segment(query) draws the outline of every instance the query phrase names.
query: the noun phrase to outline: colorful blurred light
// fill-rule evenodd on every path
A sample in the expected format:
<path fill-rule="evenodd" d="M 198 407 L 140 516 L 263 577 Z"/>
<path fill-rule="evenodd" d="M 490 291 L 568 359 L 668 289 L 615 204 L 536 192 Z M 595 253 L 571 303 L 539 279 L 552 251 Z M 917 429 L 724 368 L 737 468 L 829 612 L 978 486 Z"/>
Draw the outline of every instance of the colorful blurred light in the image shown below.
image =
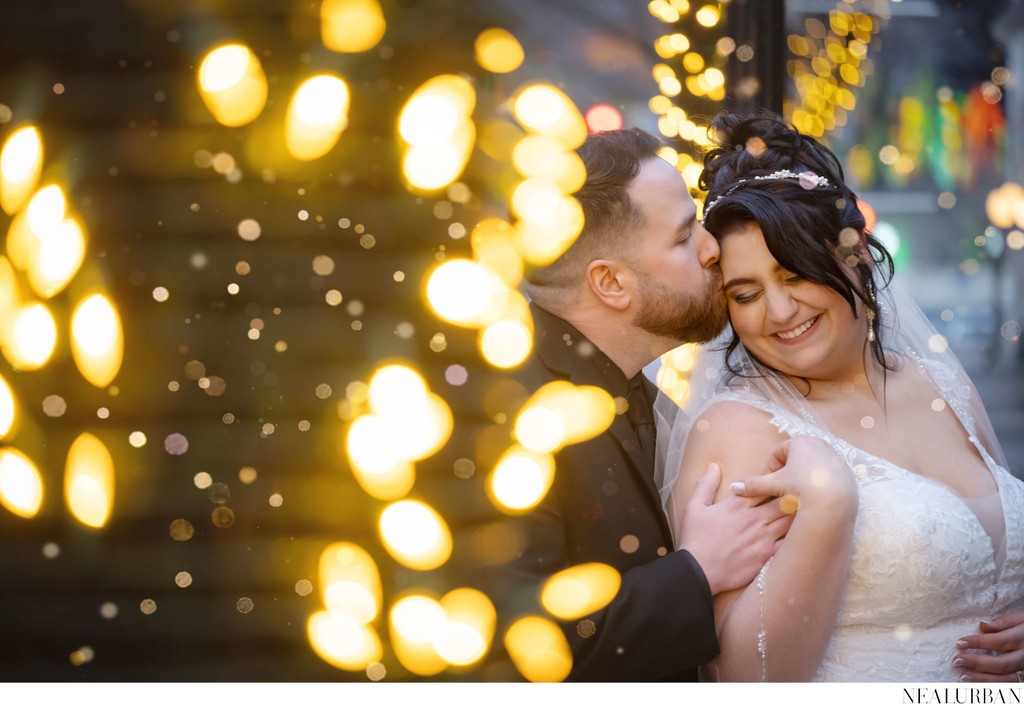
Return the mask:
<path fill-rule="evenodd" d="M 622 128 L 623 124 L 623 118 L 621 112 L 613 106 L 605 103 L 600 103 L 592 106 L 585 112 L 585 119 L 589 132 L 594 133 L 611 130 L 618 130 Z"/>

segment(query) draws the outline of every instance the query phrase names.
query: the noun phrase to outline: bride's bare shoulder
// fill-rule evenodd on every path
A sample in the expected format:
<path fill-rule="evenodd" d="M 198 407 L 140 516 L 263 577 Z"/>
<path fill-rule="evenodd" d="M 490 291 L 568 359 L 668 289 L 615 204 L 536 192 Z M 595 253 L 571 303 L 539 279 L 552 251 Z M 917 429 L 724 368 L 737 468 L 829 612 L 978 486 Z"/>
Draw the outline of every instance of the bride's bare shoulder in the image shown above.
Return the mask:
<path fill-rule="evenodd" d="M 764 429 L 778 432 L 772 422 L 772 414 L 745 402 L 729 400 L 723 400 L 713 404 L 695 418 L 690 435 L 716 438 L 720 436 L 731 437 L 738 434 L 754 434 Z"/>
<path fill-rule="evenodd" d="M 720 401 L 711 406 L 695 419 L 686 443 L 682 467 L 682 486 L 689 488 L 711 462 L 718 463 L 723 472 L 723 481 L 734 481 L 766 469 L 774 451 L 786 438 L 772 422 L 772 414 L 740 401 Z M 729 485 L 723 484 L 721 489 L 727 489 Z"/>

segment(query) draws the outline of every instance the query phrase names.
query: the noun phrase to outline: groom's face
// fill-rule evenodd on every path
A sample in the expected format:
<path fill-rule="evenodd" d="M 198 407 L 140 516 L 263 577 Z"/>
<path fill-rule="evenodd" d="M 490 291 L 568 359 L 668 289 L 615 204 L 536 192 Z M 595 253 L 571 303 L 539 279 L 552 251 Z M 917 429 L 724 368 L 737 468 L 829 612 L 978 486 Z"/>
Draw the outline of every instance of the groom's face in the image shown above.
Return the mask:
<path fill-rule="evenodd" d="M 696 208 L 683 178 L 675 168 L 659 157 L 646 163 L 629 189 L 630 197 L 645 215 L 645 222 L 637 235 L 639 246 L 634 268 L 638 278 L 640 304 L 632 324 L 653 334 L 685 342 L 706 342 L 718 334 L 725 326 L 727 315 L 720 270 L 718 266 L 719 250 L 717 242 L 696 219 Z"/>

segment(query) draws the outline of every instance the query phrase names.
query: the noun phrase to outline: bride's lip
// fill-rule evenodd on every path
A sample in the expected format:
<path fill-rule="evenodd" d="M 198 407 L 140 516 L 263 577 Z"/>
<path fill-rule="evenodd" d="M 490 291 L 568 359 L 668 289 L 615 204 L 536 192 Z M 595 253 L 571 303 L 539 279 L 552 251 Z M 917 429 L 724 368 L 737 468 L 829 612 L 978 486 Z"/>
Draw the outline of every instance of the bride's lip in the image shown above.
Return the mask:
<path fill-rule="evenodd" d="M 783 344 L 792 344 L 800 342 L 809 337 L 815 330 L 820 320 L 821 315 L 819 314 L 808 320 L 798 326 L 791 329 L 780 332 L 773 333 L 773 337 Z M 782 335 L 801 330 L 803 328 L 798 335 L 791 337 L 783 337 Z"/>

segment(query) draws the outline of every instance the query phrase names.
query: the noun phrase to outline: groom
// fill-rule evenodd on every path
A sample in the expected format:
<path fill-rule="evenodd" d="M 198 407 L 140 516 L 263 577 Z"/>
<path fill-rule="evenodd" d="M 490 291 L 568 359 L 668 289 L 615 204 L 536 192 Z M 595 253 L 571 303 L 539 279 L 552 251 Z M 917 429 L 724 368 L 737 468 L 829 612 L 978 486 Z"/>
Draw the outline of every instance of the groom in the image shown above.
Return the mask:
<path fill-rule="evenodd" d="M 718 655 L 712 595 L 747 585 L 774 551 L 790 522 L 775 503 L 756 506 L 756 501 L 733 495 L 713 504 L 721 474 L 713 465 L 698 483 L 698 491 L 686 509 L 678 542 L 674 544 L 653 478 L 655 441 L 651 421 L 655 387 L 640 370 L 653 359 L 685 342 L 707 342 L 727 323 L 716 241 L 697 221 L 695 205 L 679 172 L 656 154 L 662 145 L 654 136 L 635 128 L 590 136 L 579 151 L 587 170 L 587 181 L 575 196 L 584 208 L 585 226 L 577 241 L 556 261 L 526 276 L 535 328 L 535 351 L 519 377 L 532 390 L 555 379 L 605 388 L 625 411 L 598 437 L 565 448 L 558 454 L 554 485 L 539 507 L 521 520 L 528 542 L 514 569 L 526 586 L 510 609 L 513 616 L 537 612 L 536 589 L 551 574 L 580 563 L 599 562 L 615 567 L 621 575 L 621 587 L 611 603 L 591 616 L 562 624 L 574 656 L 570 680 L 624 681 L 697 680 L 696 668 Z M 830 450 L 803 440 L 789 446 L 789 468 L 826 464 Z M 748 485 L 748 496 L 781 494 L 788 468 L 769 477 L 759 477 Z"/>

